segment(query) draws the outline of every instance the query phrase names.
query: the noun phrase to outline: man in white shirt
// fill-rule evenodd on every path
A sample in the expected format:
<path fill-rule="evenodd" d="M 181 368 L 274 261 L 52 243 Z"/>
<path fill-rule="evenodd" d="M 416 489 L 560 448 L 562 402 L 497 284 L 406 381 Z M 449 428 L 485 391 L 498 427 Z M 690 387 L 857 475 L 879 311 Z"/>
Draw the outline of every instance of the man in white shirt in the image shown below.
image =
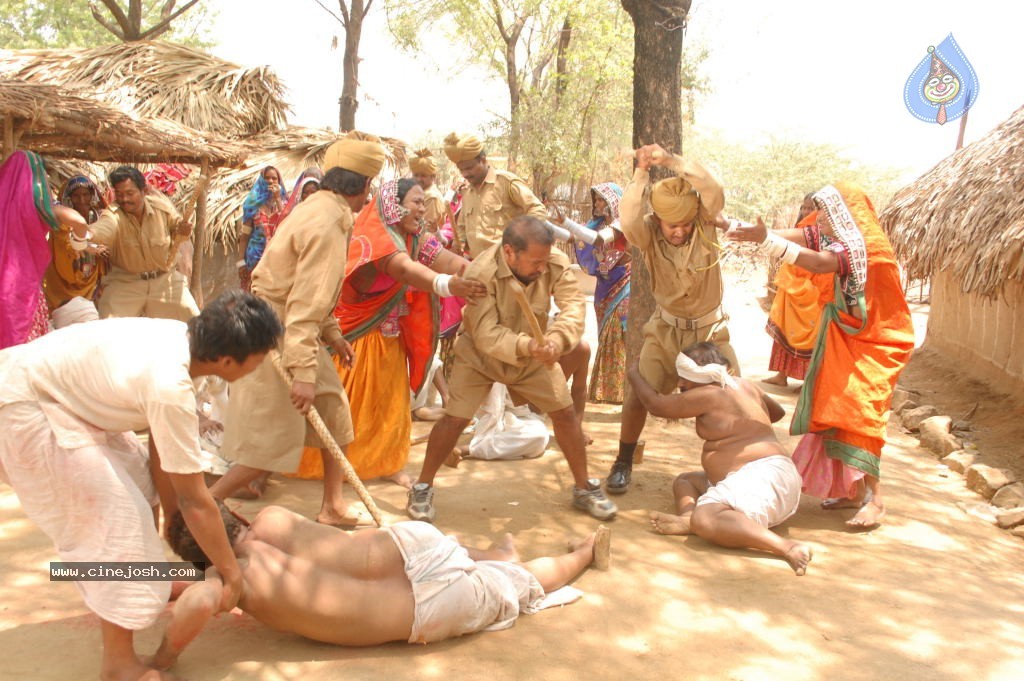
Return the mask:
<path fill-rule="evenodd" d="M 277 343 L 284 329 L 272 309 L 260 299 L 237 291 L 220 296 L 186 324 L 177 320 L 124 318 L 76 324 L 26 344 L 0 351 L 0 479 L 11 484 L 27 516 L 52 538 L 63 562 L 159 562 L 167 559 L 155 524 L 157 495 L 166 519 L 179 510 L 215 566 L 226 574 L 220 604 L 230 610 L 240 597 L 241 572 L 203 478 L 194 379 L 214 374 L 230 382 L 252 371 Z M 136 679 L 156 675 L 134 653 L 133 632 L 153 624 L 171 595 L 169 581 L 77 581 L 77 585 L 88 607 L 100 616 L 103 642 L 101 678 Z M 123 432 L 150 429 L 149 456 L 123 437 Z"/>

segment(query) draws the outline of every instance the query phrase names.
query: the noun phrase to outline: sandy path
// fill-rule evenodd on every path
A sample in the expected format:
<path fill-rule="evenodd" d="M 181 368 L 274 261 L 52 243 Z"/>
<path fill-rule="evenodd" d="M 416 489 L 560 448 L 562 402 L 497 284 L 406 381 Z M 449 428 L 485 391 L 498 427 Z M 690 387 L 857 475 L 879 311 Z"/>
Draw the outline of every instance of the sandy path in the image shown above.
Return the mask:
<path fill-rule="evenodd" d="M 646 456 L 613 524 L 613 570 L 585 573 L 576 584 L 587 594 L 578 604 L 520 619 L 514 628 L 421 647 L 396 644 L 369 649 L 340 649 L 273 632 L 243 615 L 221 615 L 184 656 L 176 672 L 195 681 L 219 679 L 389 680 L 399 678 L 476 680 L 717 679 L 816 681 L 859 679 L 1021 679 L 1024 675 L 1024 542 L 964 514 L 954 502 L 979 500 L 911 439 L 894 430 L 883 461 L 889 517 L 884 527 L 866 534 L 847 533 L 841 521 L 851 512 L 824 512 L 808 497 L 782 532 L 812 545 L 816 554 L 806 577 L 796 578 L 781 559 L 721 549 L 696 538 L 663 537 L 647 531 L 647 510 L 668 508 L 673 475 L 699 465 L 699 444 L 689 424 L 651 421 L 645 433 Z M 71 584 L 47 582 L 47 563 L 56 557 L 47 539 L 25 519 L 10 488 L 0 485 L 0 679 L 50 681 L 96 677 L 99 627 Z M 564 550 L 565 537 L 591 532 L 596 523 L 568 507 L 570 475 L 558 451 L 550 451 L 537 461 L 503 463 L 466 461 L 458 470 L 443 467 L 438 479 L 438 526 L 482 545 L 506 531 L 516 533 L 524 557 Z M 729 302 L 732 333 L 747 376 L 764 377 L 769 345 L 752 291 L 738 291 Z M 587 428 L 597 441 L 590 449 L 593 475 L 604 475 L 615 453 L 618 427 L 617 407 L 590 406 Z M 265 499 L 313 515 L 319 495 L 316 483 L 289 480 L 273 482 Z M 404 493 L 394 485 L 372 485 L 371 490 L 389 521 L 403 519 Z M 142 650 L 156 647 L 162 625 L 138 636 Z M 415 474 L 424 450 L 415 446 L 409 470 Z M 254 511 L 264 503 L 247 502 L 241 507 Z M 794 396 L 780 395 L 791 412 Z"/>

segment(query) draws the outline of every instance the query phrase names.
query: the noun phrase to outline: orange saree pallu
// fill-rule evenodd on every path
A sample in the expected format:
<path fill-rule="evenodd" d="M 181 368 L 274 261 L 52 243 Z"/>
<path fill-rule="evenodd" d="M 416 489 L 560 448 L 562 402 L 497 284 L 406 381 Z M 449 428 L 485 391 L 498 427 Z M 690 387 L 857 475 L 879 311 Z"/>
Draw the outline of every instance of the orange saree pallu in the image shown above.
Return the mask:
<path fill-rule="evenodd" d="M 834 296 L 823 307 L 808 371 L 791 427 L 792 434 L 805 434 L 792 457 L 803 477 L 804 492 L 821 498 L 854 496 L 856 482 L 865 475 L 880 477 L 880 460 L 893 390 L 899 375 L 908 362 L 914 346 L 914 334 L 893 251 L 880 226 L 872 204 L 861 190 L 839 183 L 815 193 L 814 200 L 834 229 L 836 250 L 844 249 L 849 259 L 849 272 L 844 276 L 834 275 Z"/>
<path fill-rule="evenodd" d="M 410 391 L 416 392 L 422 387 L 437 341 L 438 311 L 435 297 L 393 279 L 383 272 L 385 260 L 398 252 L 405 252 L 415 259 L 432 261 L 442 246 L 431 237 L 405 234 L 396 226 L 387 226 L 382 219 L 381 202 L 390 199 L 385 184 L 378 199 L 365 207 L 356 217 L 341 296 L 335 315 L 346 338 L 353 346 L 356 358 L 352 368 L 343 367 L 335 356 L 334 361 L 349 399 L 355 438 L 347 447 L 346 456 L 362 480 L 389 475 L 401 471 L 408 459 L 411 432 Z M 306 448 L 297 475 L 306 478 L 323 478 L 323 467 L 318 450 Z M 358 269 L 373 263 L 378 273 L 368 291 L 358 291 L 352 283 Z"/>

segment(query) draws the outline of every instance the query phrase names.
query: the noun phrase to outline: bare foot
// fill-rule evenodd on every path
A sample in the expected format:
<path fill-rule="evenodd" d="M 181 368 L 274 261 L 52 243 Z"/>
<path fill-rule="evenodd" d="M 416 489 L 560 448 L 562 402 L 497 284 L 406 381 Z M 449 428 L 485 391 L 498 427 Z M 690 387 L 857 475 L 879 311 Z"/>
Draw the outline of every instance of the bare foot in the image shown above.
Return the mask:
<path fill-rule="evenodd" d="M 231 498 L 246 500 L 253 500 L 261 498 L 265 491 L 267 486 L 270 473 L 268 472 L 261 475 L 249 483 L 248 485 L 237 490 L 228 496 Z"/>
<path fill-rule="evenodd" d="M 803 576 L 806 572 L 808 564 L 811 562 L 813 553 L 810 547 L 802 543 L 794 542 L 792 546 L 782 555 L 792 568 L 797 576 Z"/>
<path fill-rule="evenodd" d="M 859 508 L 861 509 L 851 519 L 846 522 L 846 525 L 855 529 L 869 529 L 878 526 L 882 521 L 886 514 L 886 509 L 882 503 L 874 500 L 870 500 Z"/>
<path fill-rule="evenodd" d="M 682 515 L 683 516 L 659 512 L 650 512 L 650 523 L 654 531 L 660 534 L 669 535 L 687 535 L 692 534 L 690 527 L 690 514 Z"/>
<path fill-rule="evenodd" d="M 858 499 L 844 498 L 829 498 L 831 499 L 826 499 L 821 502 L 821 508 L 825 510 L 836 510 L 854 508 L 860 509 L 865 503 L 863 498 Z"/>
<path fill-rule="evenodd" d="M 578 551 L 585 548 L 590 548 L 592 552 L 595 542 L 596 536 L 596 532 L 582 538 L 572 539 L 568 541 L 568 549 L 570 553 Z"/>
<path fill-rule="evenodd" d="M 391 475 L 381 477 L 386 480 L 388 480 L 406 489 L 410 489 L 412 485 L 412 479 L 403 469 Z"/>
<path fill-rule="evenodd" d="M 780 372 L 768 378 L 762 379 L 761 383 L 783 387 L 787 386 L 788 382 L 788 378 L 786 374 Z"/>
<path fill-rule="evenodd" d="M 347 529 L 359 526 L 371 525 L 373 522 L 371 518 L 349 505 L 342 514 L 335 510 L 322 508 L 316 518 L 316 522 L 326 525 Z"/>
<path fill-rule="evenodd" d="M 589 435 L 586 431 L 583 431 L 583 437 L 584 443 L 585 445 L 589 445 L 593 443 L 594 441 L 593 437 Z"/>
<path fill-rule="evenodd" d="M 510 533 L 506 533 L 501 542 L 493 542 L 488 549 L 503 557 L 493 559 L 511 562 L 521 562 L 520 557 L 516 548 L 514 536 Z"/>

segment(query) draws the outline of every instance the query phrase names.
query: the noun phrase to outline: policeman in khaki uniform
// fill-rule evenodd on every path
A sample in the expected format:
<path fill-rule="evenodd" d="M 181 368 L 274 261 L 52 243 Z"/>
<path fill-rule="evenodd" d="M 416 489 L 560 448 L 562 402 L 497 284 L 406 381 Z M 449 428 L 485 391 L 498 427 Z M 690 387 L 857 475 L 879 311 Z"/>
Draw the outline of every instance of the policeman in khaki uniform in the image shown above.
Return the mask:
<path fill-rule="evenodd" d="M 457 238 L 471 258 L 475 258 L 488 248 L 499 243 L 505 226 L 515 217 L 530 215 L 542 221 L 547 221 L 547 212 L 540 201 L 520 178 L 512 173 L 490 167 L 480 140 L 471 135 L 460 136 L 454 132 L 445 138 L 444 153 L 457 167 L 468 183 L 462 199 L 462 205 L 455 228 Z"/>
<path fill-rule="evenodd" d="M 107 247 L 110 253 L 111 270 L 103 279 L 103 291 L 97 307 L 101 317 L 146 317 L 174 319 L 185 322 L 200 313 L 189 290 L 186 277 L 175 270 L 172 249 L 177 233 L 184 238 L 191 233 L 191 225 L 183 220 L 169 199 L 158 192 L 147 193 L 145 178 L 138 169 L 130 166 L 120 166 L 109 175 L 109 182 L 114 191 L 117 205 L 105 210 L 90 228 L 94 234 L 92 240 Z"/>
<path fill-rule="evenodd" d="M 651 275 L 655 312 L 643 328 L 644 340 L 639 359 L 639 370 L 644 379 L 663 395 L 677 388 L 676 357 L 685 348 L 695 343 L 707 341 L 715 343 L 729 363 L 733 372 L 739 375 L 739 363 L 729 341 L 728 318 L 722 307 L 723 283 L 719 262 L 722 250 L 716 230 L 728 226 L 720 214 L 725 204 L 722 184 L 700 164 L 669 153 L 657 145 L 648 145 L 636 151 L 637 166 L 620 202 L 620 222 L 627 241 L 639 250 Z M 630 390 L 623 405 L 618 456 L 606 481 L 606 489 L 612 493 L 624 493 L 630 484 L 633 455 L 648 414 L 637 397 Z M 650 201 L 653 212 L 645 215 L 643 203 L 644 193 L 649 183 L 649 169 L 654 164 L 677 172 L 677 177 L 661 180 L 651 188 Z"/>
<path fill-rule="evenodd" d="M 513 219 L 502 233 L 501 243 L 482 251 L 463 275 L 486 284 L 489 294 L 472 302 L 464 309 L 463 330 L 455 344 L 456 361 L 450 383 L 451 399 L 445 408 L 446 414 L 431 431 L 421 472 L 409 493 L 407 511 L 411 518 L 431 522 L 435 519 L 433 480 L 434 476 L 496 381 L 505 384 L 517 405 L 528 402 L 551 417 L 555 436 L 574 477 L 573 506 L 599 519 L 612 519 L 618 508 L 604 496 L 597 479 L 589 479 L 583 433 L 562 371 L 555 366 L 559 358 L 577 346 L 584 330 L 585 301 L 567 257 L 552 246 L 555 238 L 542 222 L 528 215 Z M 541 344 L 529 334 L 530 327 L 510 287 L 518 280 L 545 335 Z M 561 313 L 553 322 L 547 322 L 552 296 Z"/>

